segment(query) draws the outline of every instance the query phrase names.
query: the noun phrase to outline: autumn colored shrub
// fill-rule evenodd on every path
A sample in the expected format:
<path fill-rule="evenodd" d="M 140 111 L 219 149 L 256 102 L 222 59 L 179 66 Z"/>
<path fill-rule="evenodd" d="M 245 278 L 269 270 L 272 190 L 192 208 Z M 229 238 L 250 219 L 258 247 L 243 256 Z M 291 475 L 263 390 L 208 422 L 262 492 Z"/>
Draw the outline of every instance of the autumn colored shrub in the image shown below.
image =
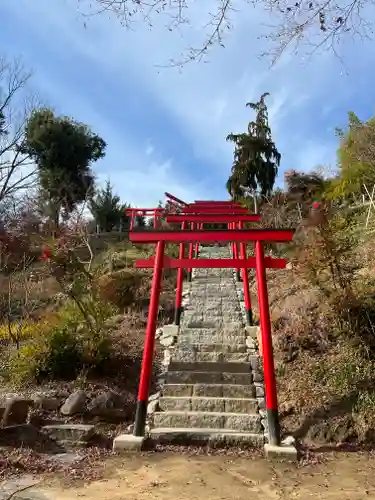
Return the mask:
<path fill-rule="evenodd" d="M 146 297 L 148 292 L 145 292 L 151 280 L 150 273 L 134 269 L 122 269 L 102 276 L 98 279 L 96 284 L 101 300 L 109 302 L 121 310 L 134 304 L 140 299 Z"/>
<path fill-rule="evenodd" d="M 39 321 L 31 321 L 31 320 L 16 322 L 8 323 L 4 323 L 0 324 L 0 341 L 12 341 L 15 336 L 21 341 L 22 341 L 42 335 L 50 329 L 51 325 L 47 319 L 43 319 Z"/>
<path fill-rule="evenodd" d="M 318 291 L 325 307 L 325 314 L 330 316 L 331 333 L 335 334 L 366 351 L 371 352 L 375 347 L 374 327 L 375 323 L 375 283 L 367 283 L 366 287 L 361 286 L 364 277 L 358 279 L 357 274 L 362 264 L 357 252 L 358 239 L 357 226 L 357 220 L 354 215 L 344 215 L 340 212 L 333 210 L 327 203 L 314 206 L 295 240 L 293 252 L 293 262 L 296 272 L 307 282 Z"/>
<path fill-rule="evenodd" d="M 87 325 L 79 309 L 73 301 L 68 301 L 63 308 L 46 321 L 42 322 L 43 328 L 32 330 L 25 329 L 25 335 L 21 340 L 20 348 L 11 352 L 8 367 L 8 376 L 14 383 L 35 382 L 40 382 L 46 379 L 52 380 L 59 379 L 71 380 L 79 374 L 97 372 L 110 355 L 110 340 L 107 333 L 107 328 L 103 325 L 101 330 L 92 331 Z"/>

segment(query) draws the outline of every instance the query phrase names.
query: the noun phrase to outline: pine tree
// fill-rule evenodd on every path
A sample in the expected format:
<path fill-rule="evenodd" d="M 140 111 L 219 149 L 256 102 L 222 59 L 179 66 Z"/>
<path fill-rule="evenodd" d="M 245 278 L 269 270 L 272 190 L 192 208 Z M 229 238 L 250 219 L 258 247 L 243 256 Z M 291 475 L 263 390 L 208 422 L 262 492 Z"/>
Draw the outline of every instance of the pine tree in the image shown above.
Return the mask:
<path fill-rule="evenodd" d="M 125 207 L 121 204 L 120 199 L 113 191 L 113 186 L 107 180 L 105 187 L 97 191 L 95 196 L 90 200 L 89 205 L 90 210 L 96 222 L 103 231 L 108 232 L 112 231 L 115 226 L 120 226 L 121 224 L 123 230 L 126 229 L 127 223 L 125 212 Z"/>
<path fill-rule="evenodd" d="M 268 113 L 264 98 L 270 94 L 266 93 L 260 97 L 259 103 L 248 103 L 245 105 L 252 108 L 256 113 L 255 121 L 248 122 L 248 132 L 240 134 L 229 134 L 226 140 L 234 143 L 234 159 L 231 173 L 226 186 L 233 199 L 237 199 L 243 196 L 243 187 L 251 190 L 255 193 L 258 192 L 261 198 L 266 198 L 271 194 L 276 178 L 280 162 L 281 156 L 272 140 L 271 130 L 268 121 Z"/>
<path fill-rule="evenodd" d="M 136 215 L 135 220 L 135 226 L 138 227 L 142 227 L 142 228 L 146 226 L 146 219 L 144 215 Z"/>
<path fill-rule="evenodd" d="M 94 189 L 95 177 L 90 165 L 105 156 L 106 143 L 101 137 L 93 133 L 87 125 L 75 121 L 65 116 L 58 116 L 50 109 L 38 109 L 33 112 L 26 125 L 25 132 L 25 139 L 20 150 L 24 154 L 29 155 L 34 161 L 37 167 L 40 186 L 45 198 L 48 202 L 52 220 L 56 230 L 59 225 L 61 215 L 69 216 L 77 206 L 91 196 Z"/>

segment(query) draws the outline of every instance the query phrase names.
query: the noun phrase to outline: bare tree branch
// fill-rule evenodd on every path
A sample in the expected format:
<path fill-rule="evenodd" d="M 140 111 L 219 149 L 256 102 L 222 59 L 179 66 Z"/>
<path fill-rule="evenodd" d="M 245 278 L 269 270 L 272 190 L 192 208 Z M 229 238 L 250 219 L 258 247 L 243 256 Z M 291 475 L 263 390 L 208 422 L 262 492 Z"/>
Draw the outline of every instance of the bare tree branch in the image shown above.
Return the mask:
<path fill-rule="evenodd" d="M 25 70 L 20 60 L 16 59 L 10 62 L 0 57 L 0 202 L 21 190 L 28 189 L 34 185 L 36 180 L 36 168 L 29 156 L 22 153 L 21 148 L 24 140 L 25 126 L 30 115 L 36 104 L 35 100 L 27 92 L 27 84 L 31 74 Z"/>
<path fill-rule="evenodd" d="M 277 24 L 269 26 L 269 33 L 263 37 L 272 43 L 273 49 L 261 55 L 271 56 L 272 62 L 276 62 L 288 48 L 297 51 L 303 46 L 303 52 L 307 55 L 311 55 L 320 49 L 332 51 L 337 57 L 339 43 L 346 34 L 359 39 L 371 38 L 373 34 L 371 23 L 365 18 L 364 11 L 365 7 L 374 2 L 365 2 L 361 0 L 352 0 L 348 1 L 338 0 L 304 0 L 300 1 L 286 0 L 264 0 L 264 7 L 279 20 Z"/>
<path fill-rule="evenodd" d="M 211 20 L 204 28 L 203 43 L 198 47 L 187 47 L 180 60 L 171 60 L 171 66 L 182 66 L 193 61 L 201 61 L 213 46 L 218 45 L 223 46 L 224 35 L 234 27 L 229 17 L 230 12 L 243 11 L 251 7 L 257 7 L 271 14 L 271 19 L 275 19 L 275 24 L 268 26 L 268 33 L 261 36 L 270 43 L 271 48 L 262 54 L 271 57 L 272 64 L 276 62 L 286 50 L 297 50 L 302 48 L 308 56 L 319 49 L 331 50 L 338 56 L 338 44 L 345 35 L 362 38 L 373 38 L 372 25 L 365 13 L 366 8 L 374 4 L 373 0 L 366 1 L 362 0 L 214 0 L 215 12 L 210 12 L 208 6 L 206 14 Z M 155 16 L 163 14 L 170 20 L 166 23 L 166 29 L 172 31 L 184 24 L 192 24 L 189 12 L 193 7 L 193 0 L 94 0 L 91 15 L 110 12 L 116 15 L 122 25 L 130 29 L 136 21 L 146 22 L 152 29 Z"/>
<path fill-rule="evenodd" d="M 92 10 L 90 16 L 110 12 L 114 14 L 120 21 L 121 25 L 129 29 L 138 21 L 147 23 L 152 29 L 155 16 L 163 14 L 168 18 L 166 25 L 166 30 L 173 31 L 183 25 L 190 25 L 191 21 L 189 16 L 188 11 L 192 4 L 192 0 L 95 0 L 94 5 L 98 6 Z M 229 13 L 234 10 L 234 4 L 239 2 L 235 0 L 216 0 L 217 4 L 213 12 L 207 10 L 207 15 L 210 20 L 206 25 L 202 27 L 203 35 L 203 43 L 198 47 L 189 47 L 179 60 L 172 59 L 167 66 L 183 66 L 189 62 L 200 61 L 206 56 L 210 48 L 217 44 L 224 47 L 223 40 L 225 32 L 230 30 L 232 26 L 229 17 Z M 241 1 L 248 4 L 250 0 L 243 0 Z"/>

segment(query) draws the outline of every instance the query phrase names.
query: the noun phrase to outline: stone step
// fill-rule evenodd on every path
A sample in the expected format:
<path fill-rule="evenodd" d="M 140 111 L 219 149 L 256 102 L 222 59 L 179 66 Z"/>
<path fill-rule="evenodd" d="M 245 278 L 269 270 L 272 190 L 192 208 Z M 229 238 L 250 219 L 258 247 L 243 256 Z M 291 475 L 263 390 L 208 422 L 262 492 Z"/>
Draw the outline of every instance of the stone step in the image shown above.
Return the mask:
<path fill-rule="evenodd" d="M 95 432 L 95 425 L 75 424 L 59 424 L 57 425 L 46 425 L 42 427 L 42 431 L 49 435 L 51 438 L 61 442 L 87 442 L 94 436 Z"/>
<path fill-rule="evenodd" d="M 246 352 L 239 352 L 233 353 L 213 351 L 197 351 L 185 349 L 178 349 L 173 352 L 171 358 L 173 363 L 178 362 L 216 362 L 214 363 L 226 362 L 230 363 L 235 362 L 248 362 L 250 355 Z"/>
<path fill-rule="evenodd" d="M 221 280 L 221 276 L 219 275 L 214 275 L 210 274 L 212 275 L 195 275 L 193 279 L 196 284 L 205 283 L 207 282 L 215 284 L 220 283 Z"/>
<path fill-rule="evenodd" d="M 163 397 L 213 397 L 236 398 L 254 398 L 256 394 L 256 389 L 254 385 L 242 385 L 220 384 L 165 384 L 162 389 L 162 393 Z"/>
<path fill-rule="evenodd" d="M 200 384 L 198 383 L 215 384 L 251 385 L 253 381 L 251 373 L 243 373 L 217 372 L 209 372 L 205 371 L 201 372 L 187 371 L 172 371 L 168 370 L 163 376 L 165 383 L 172 384 Z"/>
<path fill-rule="evenodd" d="M 227 373 L 246 374 L 250 373 L 251 369 L 250 364 L 245 362 L 202 362 L 198 361 L 192 362 L 176 361 L 173 357 L 168 366 L 168 370 L 173 372 L 174 371 L 178 372 L 182 371 L 197 372 L 222 372 Z"/>
<path fill-rule="evenodd" d="M 210 397 L 205 398 L 199 397 L 163 397 L 158 400 L 160 409 L 164 411 L 189 411 L 212 412 L 244 413 L 249 414 L 256 414 L 258 410 L 258 404 L 256 399 L 249 399 Z"/>
<path fill-rule="evenodd" d="M 211 282 L 201 280 L 196 282 L 192 282 L 190 287 L 191 297 L 195 298 L 195 295 L 203 300 L 203 296 L 205 295 L 204 299 L 211 300 L 220 300 L 220 298 L 226 298 L 229 294 L 233 296 L 237 294 L 237 290 L 235 286 L 232 286 L 232 284 L 223 280 L 219 281 Z"/>
<path fill-rule="evenodd" d="M 225 309 L 221 307 L 220 304 L 210 307 L 206 307 L 200 311 L 195 308 L 193 304 L 184 308 L 184 314 L 186 318 L 191 314 L 191 316 L 198 314 L 202 314 L 203 318 L 208 317 L 210 322 L 220 322 L 220 318 L 224 317 L 226 318 L 233 317 L 237 322 L 241 311 L 239 304 L 237 309 L 233 307 Z"/>
<path fill-rule="evenodd" d="M 244 326 L 240 312 L 227 313 L 223 313 L 223 316 L 206 313 L 197 314 L 194 310 L 188 310 L 183 312 L 182 317 L 182 326 L 184 330 L 185 328 L 192 329 L 224 329 L 224 326 L 230 325 L 232 331 L 242 329 Z"/>
<path fill-rule="evenodd" d="M 202 278 L 195 281 L 193 278 L 190 289 L 193 295 L 195 293 L 200 294 L 205 291 L 213 292 L 213 297 L 207 296 L 207 300 L 212 300 L 217 297 L 215 296 L 221 294 L 225 296 L 229 290 L 230 293 L 237 292 L 237 289 L 235 285 L 233 280 L 230 280 L 221 278 L 212 280 L 213 279 L 209 279 L 203 280 Z"/>
<path fill-rule="evenodd" d="M 228 297 L 232 297 L 238 300 L 238 293 L 236 289 L 231 287 L 229 284 L 225 284 L 225 285 L 218 287 L 209 286 L 209 285 L 204 286 L 202 285 L 198 287 L 193 286 L 189 288 L 190 298 L 191 300 L 200 301 L 205 301 L 212 302 L 216 301 L 221 302 L 226 301 Z"/>
<path fill-rule="evenodd" d="M 262 433 L 262 428 L 260 416 L 255 414 L 250 415 L 241 413 L 208 412 L 190 411 L 167 411 L 165 412 L 155 412 L 153 415 L 153 428 L 157 427 L 170 428 L 202 428 L 229 429 L 243 432 Z"/>
<path fill-rule="evenodd" d="M 209 429 L 199 428 L 153 428 L 150 432 L 150 438 L 161 444 L 167 444 L 184 445 L 188 444 L 203 445 L 208 445 L 213 448 L 218 447 L 225 447 L 229 446 L 240 447 L 260 447 L 264 445 L 265 439 L 263 434 L 249 433 L 235 431 L 228 429 L 222 430 L 207 428 Z"/>
<path fill-rule="evenodd" d="M 244 344 L 246 343 L 246 336 L 244 331 L 242 329 L 242 333 L 238 332 L 224 332 L 208 333 L 204 331 L 201 333 L 195 328 L 190 332 L 185 329 L 182 329 L 178 337 L 178 343 L 181 344 Z"/>
<path fill-rule="evenodd" d="M 198 318 L 187 315 L 188 314 L 183 313 L 181 323 L 184 328 L 201 329 L 215 329 L 222 325 L 222 321 L 205 321 Z"/>
<path fill-rule="evenodd" d="M 180 336 L 183 336 L 185 334 L 193 335 L 194 334 L 207 335 L 208 339 L 212 334 L 234 335 L 239 336 L 244 336 L 248 333 L 245 327 L 238 323 L 233 324 L 235 325 L 225 325 L 215 326 L 207 328 L 202 328 L 198 327 L 198 328 L 183 326 L 180 327 Z M 230 341 L 226 343 L 231 343 Z"/>
<path fill-rule="evenodd" d="M 228 301 L 229 300 L 237 301 L 234 303 L 228 304 L 218 298 L 217 300 L 208 302 L 204 301 L 203 305 L 201 300 L 196 300 L 193 298 L 191 298 L 189 304 L 185 308 L 185 312 L 190 311 L 194 312 L 197 314 L 204 314 L 209 312 L 210 314 L 224 312 L 226 313 L 231 312 L 238 312 L 240 309 L 240 305 L 238 299 L 238 297 L 233 295 L 233 300 L 232 297 L 228 297 Z"/>
<path fill-rule="evenodd" d="M 177 342 L 176 352 L 179 350 L 191 350 L 197 353 L 221 353 L 225 354 L 230 353 L 246 353 L 247 349 L 247 346 L 245 342 L 241 343 L 210 343 L 191 343 Z"/>

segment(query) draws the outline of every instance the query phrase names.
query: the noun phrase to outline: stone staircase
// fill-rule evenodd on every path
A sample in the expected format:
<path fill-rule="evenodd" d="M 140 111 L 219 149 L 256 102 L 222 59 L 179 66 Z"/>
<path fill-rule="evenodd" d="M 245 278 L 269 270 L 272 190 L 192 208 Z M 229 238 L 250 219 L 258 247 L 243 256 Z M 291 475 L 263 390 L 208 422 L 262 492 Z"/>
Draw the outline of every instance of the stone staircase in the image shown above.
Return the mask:
<path fill-rule="evenodd" d="M 254 340 L 258 327 L 245 327 L 243 309 L 240 303 L 241 294 L 232 269 L 194 269 L 192 283 L 185 283 L 184 294 L 184 309 L 177 337 L 160 339 L 166 347 L 164 364 L 165 370 L 160 379 L 160 396 L 149 415 L 148 425 L 150 437 L 160 443 L 208 443 L 212 446 L 227 445 L 242 445 L 261 446 L 265 443 L 264 396 L 262 368 Z M 230 258 L 230 247 L 201 247 L 199 257 Z"/>

